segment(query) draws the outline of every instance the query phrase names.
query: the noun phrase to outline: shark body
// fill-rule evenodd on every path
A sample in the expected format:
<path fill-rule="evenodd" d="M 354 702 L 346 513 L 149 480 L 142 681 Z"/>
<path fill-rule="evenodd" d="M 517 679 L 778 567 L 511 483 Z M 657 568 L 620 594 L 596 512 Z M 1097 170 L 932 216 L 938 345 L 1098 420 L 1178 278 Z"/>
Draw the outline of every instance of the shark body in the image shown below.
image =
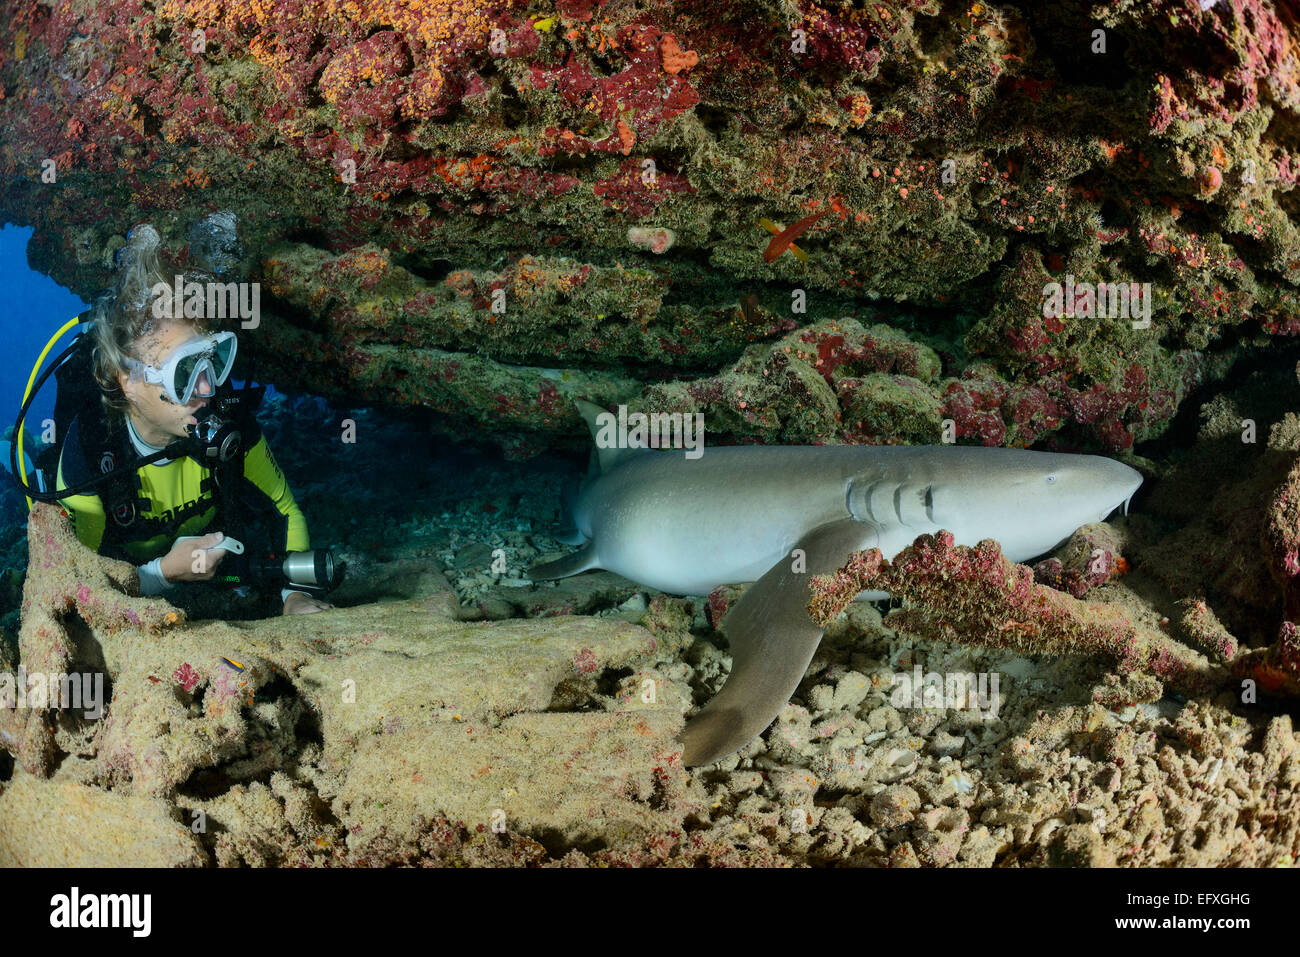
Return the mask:
<path fill-rule="evenodd" d="M 855 550 L 877 548 L 890 559 L 920 535 L 947 529 L 958 544 L 973 546 L 985 538 L 997 539 L 1009 560 L 1023 561 L 1051 550 L 1082 525 L 1101 520 L 1130 499 L 1143 479 L 1134 469 L 1104 457 L 981 447 L 746 446 L 709 448 L 699 459 L 686 459 L 680 451 L 600 450 L 600 468 L 587 479 L 572 504 L 573 543 L 586 542 L 579 552 L 529 570 L 535 580 L 559 578 L 600 567 L 649 587 L 679 595 L 705 595 L 720 585 L 754 581 L 722 622 L 733 653 L 733 668 L 722 689 L 682 730 L 685 765 L 707 765 L 744 746 L 770 724 L 801 681 L 823 632 L 807 614 L 809 576 L 835 572 Z M 589 423 L 598 409 L 583 407 Z"/>

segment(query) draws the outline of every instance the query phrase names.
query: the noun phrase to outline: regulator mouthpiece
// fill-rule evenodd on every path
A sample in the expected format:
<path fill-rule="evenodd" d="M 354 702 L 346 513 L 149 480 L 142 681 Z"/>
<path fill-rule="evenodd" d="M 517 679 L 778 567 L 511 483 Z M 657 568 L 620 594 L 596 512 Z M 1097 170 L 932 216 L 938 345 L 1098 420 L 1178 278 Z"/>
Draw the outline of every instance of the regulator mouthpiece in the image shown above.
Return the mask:
<path fill-rule="evenodd" d="M 190 435 L 199 443 L 203 458 L 210 463 L 229 462 L 242 451 L 242 437 L 240 431 L 234 424 L 223 419 L 215 414 L 210 414 L 199 420 L 197 426 L 189 426 Z"/>

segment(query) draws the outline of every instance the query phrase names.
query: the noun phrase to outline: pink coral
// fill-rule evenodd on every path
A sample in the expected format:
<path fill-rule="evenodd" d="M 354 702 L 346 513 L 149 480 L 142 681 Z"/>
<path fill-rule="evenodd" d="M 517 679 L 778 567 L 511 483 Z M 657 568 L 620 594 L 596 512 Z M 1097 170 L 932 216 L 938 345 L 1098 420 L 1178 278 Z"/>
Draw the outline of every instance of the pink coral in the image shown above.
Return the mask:
<path fill-rule="evenodd" d="M 1160 696 L 1163 682 L 1192 694 L 1220 687 L 1227 675 L 1201 655 L 1130 619 L 1118 606 L 1080 601 L 1059 591 L 1034 584 L 1032 570 L 1004 559 L 996 542 L 987 539 L 974 548 L 955 545 L 953 535 L 946 531 L 933 535 L 923 535 L 889 562 L 876 549 L 855 553 L 837 574 L 813 578 L 809 612 L 823 625 L 834 619 L 862 590 L 881 590 L 908 601 L 908 607 L 891 612 L 886 623 L 922 638 L 1000 648 L 1014 648 L 1029 654 L 1084 654 L 1110 660 L 1119 675 L 1094 691 L 1094 697 L 1110 706 Z"/>
<path fill-rule="evenodd" d="M 628 228 L 627 235 L 628 241 L 633 245 L 656 254 L 662 254 L 672 247 L 676 240 L 676 235 L 673 230 L 663 227 L 646 227 L 634 226 Z"/>
<path fill-rule="evenodd" d="M 574 658 L 574 663 L 575 669 L 578 673 L 583 675 L 590 674 L 596 671 L 598 666 L 595 655 L 590 648 L 582 648 Z"/>
<path fill-rule="evenodd" d="M 174 671 L 172 676 L 182 687 L 187 692 L 192 692 L 202 678 L 189 663 L 183 663 Z"/>

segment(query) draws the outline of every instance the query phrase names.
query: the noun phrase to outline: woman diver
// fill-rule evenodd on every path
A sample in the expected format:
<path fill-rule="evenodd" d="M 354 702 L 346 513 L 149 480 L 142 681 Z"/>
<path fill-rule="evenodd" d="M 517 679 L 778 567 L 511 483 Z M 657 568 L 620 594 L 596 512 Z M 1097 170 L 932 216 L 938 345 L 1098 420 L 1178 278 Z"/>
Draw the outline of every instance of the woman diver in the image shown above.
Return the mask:
<path fill-rule="evenodd" d="M 92 458 L 100 454 L 94 435 L 117 435 L 123 460 L 157 454 L 176 441 L 193 437 L 209 404 L 232 371 L 236 347 L 235 332 L 210 330 L 201 316 L 189 315 L 170 290 L 185 288 L 185 279 L 173 286 L 160 271 L 157 250 L 161 238 L 151 225 L 133 228 L 120 255 L 116 294 L 99 298 L 91 310 L 91 365 L 107 421 L 88 429 L 99 410 L 83 407 L 67 428 L 58 462 L 56 490 L 74 489 L 96 476 Z M 108 516 L 102 494 L 72 494 L 60 499 L 81 541 L 90 548 L 137 563 L 142 594 L 158 596 L 178 581 L 210 581 L 229 551 L 242 552 L 242 543 L 227 538 L 224 530 L 206 531 L 217 516 L 220 478 L 196 455 L 159 458 L 134 470 L 135 498 L 124 504 L 112 504 Z M 306 522 L 281 471 L 250 415 L 251 441 L 243 446 L 242 477 L 236 496 L 250 483 L 270 500 L 284 537 L 276 544 L 287 554 L 310 549 Z M 335 607 L 310 593 L 289 587 L 282 590 L 283 614 L 309 613 Z M 99 471 L 113 470 L 118 454 L 106 450 Z"/>

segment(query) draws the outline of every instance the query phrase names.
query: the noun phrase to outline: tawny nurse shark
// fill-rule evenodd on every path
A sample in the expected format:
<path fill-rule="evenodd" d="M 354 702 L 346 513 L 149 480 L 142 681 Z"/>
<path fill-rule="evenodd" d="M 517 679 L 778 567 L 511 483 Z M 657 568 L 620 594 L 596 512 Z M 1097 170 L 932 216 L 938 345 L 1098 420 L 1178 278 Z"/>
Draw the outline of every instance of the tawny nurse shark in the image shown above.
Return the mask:
<path fill-rule="evenodd" d="M 1131 499 L 1143 480 L 1136 470 L 1105 457 L 980 447 L 746 446 L 710 448 L 693 460 L 677 450 L 598 448 L 598 462 L 571 504 L 571 543 L 586 543 L 577 553 L 530 569 L 534 581 L 561 578 L 599 567 L 649 587 L 678 595 L 706 595 L 719 585 L 752 582 L 722 622 L 733 656 L 732 669 L 721 691 L 688 722 L 679 736 L 688 767 L 710 764 L 746 745 L 772 722 L 802 679 L 823 633 L 807 612 L 810 576 L 835 572 L 855 550 L 877 548 L 890 559 L 922 534 L 947 529 L 958 544 L 973 546 L 983 539 L 997 539 L 1006 558 L 1019 562 L 1051 550 L 1082 525 L 1102 520 Z M 595 436 L 599 407 L 578 403 Z M 861 598 L 883 598 L 883 593 L 864 593 Z"/>

